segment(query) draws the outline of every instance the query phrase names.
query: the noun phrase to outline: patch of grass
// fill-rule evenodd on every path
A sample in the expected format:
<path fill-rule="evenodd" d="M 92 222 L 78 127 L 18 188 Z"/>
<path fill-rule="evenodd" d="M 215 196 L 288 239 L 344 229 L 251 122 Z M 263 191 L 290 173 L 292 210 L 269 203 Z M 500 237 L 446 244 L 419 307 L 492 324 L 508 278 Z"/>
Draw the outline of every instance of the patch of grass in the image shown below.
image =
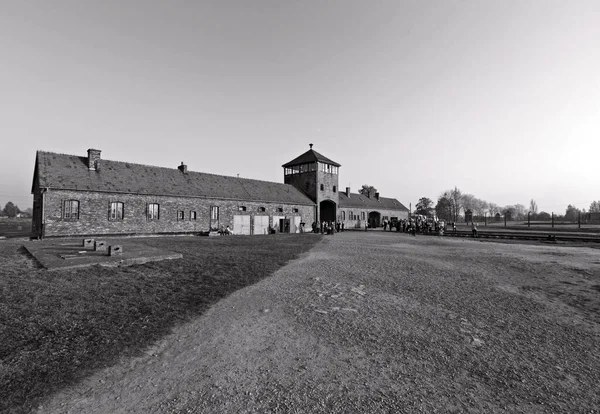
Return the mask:
<path fill-rule="evenodd" d="M 182 259 L 121 268 L 105 268 L 98 266 L 80 269 L 49 272 L 39 269 L 20 245 L 13 241 L 0 242 L 0 378 L 0 412 L 26 412 L 34 408 L 41 398 L 102 368 L 113 365 L 121 358 L 138 355 L 155 341 L 168 334 L 173 326 L 202 314 L 208 307 L 236 290 L 260 281 L 294 258 L 307 251 L 320 240 L 321 235 L 277 235 L 261 237 L 179 237 L 136 239 L 136 243 L 141 243 L 184 254 Z"/>
<path fill-rule="evenodd" d="M 5 217 L 0 219 L 0 236 L 9 237 L 29 237 L 32 233 L 32 218 L 7 218 Z"/>

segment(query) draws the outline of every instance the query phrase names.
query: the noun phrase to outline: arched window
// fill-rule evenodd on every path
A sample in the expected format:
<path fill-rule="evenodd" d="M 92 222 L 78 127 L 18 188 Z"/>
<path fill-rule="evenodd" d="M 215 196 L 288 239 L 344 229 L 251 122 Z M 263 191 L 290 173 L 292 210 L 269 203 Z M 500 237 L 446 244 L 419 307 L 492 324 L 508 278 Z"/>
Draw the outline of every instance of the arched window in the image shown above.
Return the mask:
<path fill-rule="evenodd" d="M 337 188 L 334 184 L 333 189 L 334 194 L 337 190 Z"/>
<path fill-rule="evenodd" d="M 320 184 L 320 190 L 323 191 L 324 191 L 324 184 Z"/>

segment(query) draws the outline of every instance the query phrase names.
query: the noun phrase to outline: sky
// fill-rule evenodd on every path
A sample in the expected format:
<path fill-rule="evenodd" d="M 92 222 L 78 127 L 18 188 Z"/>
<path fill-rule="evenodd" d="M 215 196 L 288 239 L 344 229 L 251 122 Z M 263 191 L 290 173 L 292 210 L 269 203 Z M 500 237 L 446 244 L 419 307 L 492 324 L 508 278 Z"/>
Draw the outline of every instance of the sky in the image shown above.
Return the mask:
<path fill-rule="evenodd" d="M 564 213 L 568 203 L 587 210 L 592 201 L 600 199 L 600 1 L 431 0 L 427 1 L 325 0 L 221 0 L 211 1 L 103 0 L 4 1 L 0 21 L 0 207 L 10 200 L 22 209 L 32 206 L 31 188 L 36 150 L 86 156 L 88 148 L 100 149 L 105 159 L 176 168 L 182 161 L 192 170 L 283 183 L 283 165 L 314 145 L 314 150 L 341 164 L 339 186 L 355 192 L 364 184 L 375 186 L 384 197 L 393 197 L 413 208 L 421 196 L 436 200 L 443 191 L 454 187 L 500 206 L 536 201 L 539 211 Z"/>

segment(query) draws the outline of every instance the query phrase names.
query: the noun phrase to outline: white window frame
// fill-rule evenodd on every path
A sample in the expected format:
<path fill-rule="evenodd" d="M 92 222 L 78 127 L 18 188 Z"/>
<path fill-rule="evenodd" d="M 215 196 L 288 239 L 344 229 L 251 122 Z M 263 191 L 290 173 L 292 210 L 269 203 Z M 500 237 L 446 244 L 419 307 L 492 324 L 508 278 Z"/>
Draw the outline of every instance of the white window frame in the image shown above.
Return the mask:
<path fill-rule="evenodd" d="M 211 206 L 211 220 L 219 220 L 219 206 Z"/>
<path fill-rule="evenodd" d="M 110 202 L 109 209 L 109 221 L 122 221 L 124 217 L 124 204 L 125 203 L 116 201 L 114 202 Z"/>
<path fill-rule="evenodd" d="M 150 220 L 159 220 L 160 216 L 160 204 L 156 203 L 148 203 L 147 208 L 147 219 Z"/>
<path fill-rule="evenodd" d="M 68 200 L 64 200 L 63 205 L 63 219 L 70 220 L 79 220 L 79 212 L 80 202 L 77 200 L 70 199 Z"/>

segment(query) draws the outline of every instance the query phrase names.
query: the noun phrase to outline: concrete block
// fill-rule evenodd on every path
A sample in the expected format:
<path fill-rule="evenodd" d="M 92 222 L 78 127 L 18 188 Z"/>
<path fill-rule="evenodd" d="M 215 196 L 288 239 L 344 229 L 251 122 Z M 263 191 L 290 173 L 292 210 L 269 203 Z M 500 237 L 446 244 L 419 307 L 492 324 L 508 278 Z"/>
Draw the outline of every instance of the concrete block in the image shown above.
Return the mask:
<path fill-rule="evenodd" d="M 105 241 L 95 241 L 94 244 L 94 250 L 97 251 L 107 251 L 107 246 Z"/>
<path fill-rule="evenodd" d="M 123 249 L 121 245 L 110 245 L 108 249 L 109 255 L 109 256 L 113 256 L 122 255 L 123 253 Z"/>
<path fill-rule="evenodd" d="M 88 248 L 94 248 L 95 239 L 83 239 L 83 247 Z"/>

